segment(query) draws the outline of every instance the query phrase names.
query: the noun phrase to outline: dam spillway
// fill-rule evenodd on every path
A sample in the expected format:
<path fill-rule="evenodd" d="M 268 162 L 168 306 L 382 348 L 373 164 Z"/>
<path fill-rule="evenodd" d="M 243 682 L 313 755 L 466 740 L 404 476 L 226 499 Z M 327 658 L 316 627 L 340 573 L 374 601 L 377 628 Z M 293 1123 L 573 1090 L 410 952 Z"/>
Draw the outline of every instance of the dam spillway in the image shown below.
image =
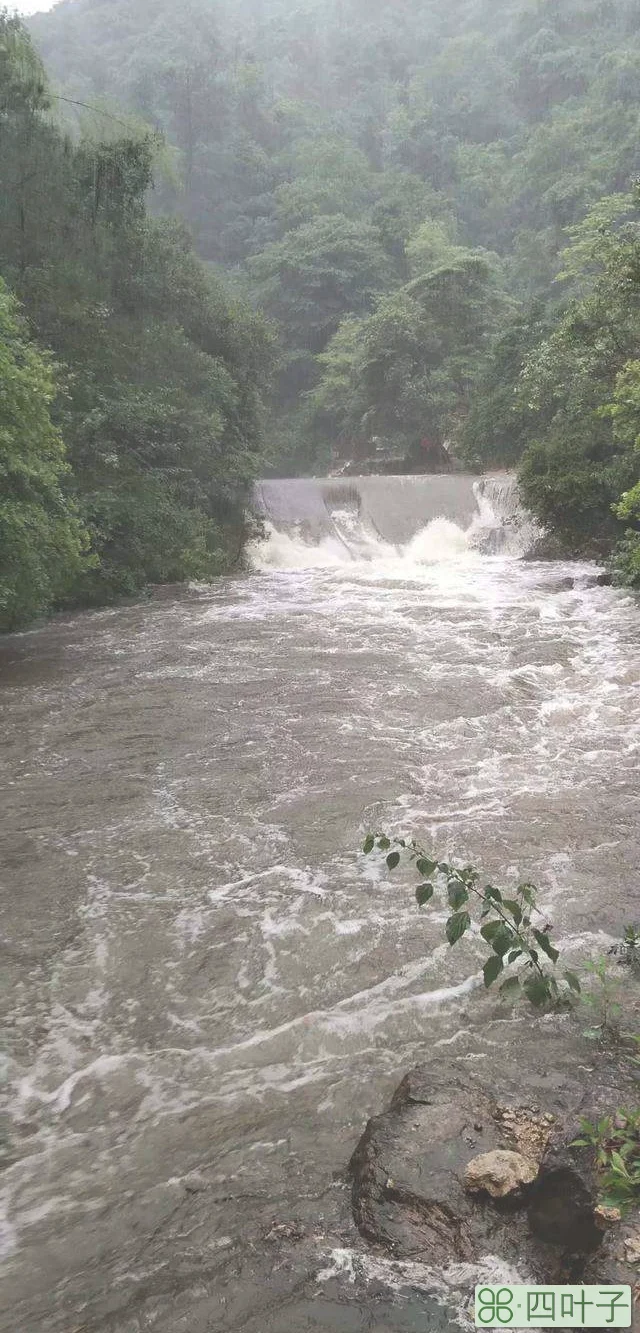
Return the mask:
<path fill-rule="evenodd" d="M 293 479 L 262 481 L 256 485 L 256 507 L 277 529 L 303 524 L 310 537 L 319 539 L 333 529 L 333 513 L 350 509 L 384 541 L 396 545 L 406 544 L 432 519 L 442 517 L 466 529 L 472 521 L 478 507 L 474 488 L 478 478 L 464 473 L 428 476 L 370 476 L 357 478 Z"/>
<path fill-rule="evenodd" d="M 516 478 L 507 472 L 480 476 L 469 474 L 450 474 L 419 476 L 373 476 L 346 478 L 305 478 L 266 480 L 255 483 L 254 510 L 265 525 L 265 542 L 255 544 L 255 563 L 259 566 L 293 568 L 309 565 L 340 564 L 355 560 L 378 560 L 400 556 L 430 562 L 473 549 L 489 554 L 523 555 L 538 535 L 538 529 L 521 505 Z"/>

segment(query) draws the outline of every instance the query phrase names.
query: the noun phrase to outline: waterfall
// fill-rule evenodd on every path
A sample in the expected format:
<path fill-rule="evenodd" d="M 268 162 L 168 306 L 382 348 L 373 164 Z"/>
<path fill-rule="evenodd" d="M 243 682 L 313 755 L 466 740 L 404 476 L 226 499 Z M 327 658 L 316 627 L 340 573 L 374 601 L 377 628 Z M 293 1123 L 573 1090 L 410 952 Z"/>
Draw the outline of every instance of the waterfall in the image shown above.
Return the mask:
<path fill-rule="evenodd" d="M 468 534 L 470 545 L 487 554 L 506 554 L 523 557 L 542 535 L 542 529 L 522 505 L 515 475 L 506 473 L 482 477 L 474 482 L 474 491 L 477 503 L 477 512 Z"/>
<path fill-rule="evenodd" d="M 254 509 L 265 525 L 266 540 L 255 544 L 252 554 L 257 567 L 291 569 L 350 564 L 354 561 L 399 560 L 422 565 L 460 557 L 466 553 L 523 555 L 538 535 L 536 527 L 520 505 L 516 480 L 510 473 L 479 478 L 464 473 L 427 476 L 378 476 L 342 479 L 290 479 L 261 481 L 255 485 Z"/>

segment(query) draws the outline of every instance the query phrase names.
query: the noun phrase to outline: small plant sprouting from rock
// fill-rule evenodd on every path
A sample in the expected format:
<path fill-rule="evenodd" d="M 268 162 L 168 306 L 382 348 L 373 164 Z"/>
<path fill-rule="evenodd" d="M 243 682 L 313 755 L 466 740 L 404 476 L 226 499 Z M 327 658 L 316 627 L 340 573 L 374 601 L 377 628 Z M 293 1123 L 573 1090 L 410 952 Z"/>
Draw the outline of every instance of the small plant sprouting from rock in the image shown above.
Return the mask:
<path fill-rule="evenodd" d="M 632 956 L 636 961 L 640 959 L 640 928 L 634 924 L 627 924 L 624 930 L 623 943 L 626 953 Z"/>
<path fill-rule="evenodd" d="M 534 923 L 536 916 L 544 920 L 537 907 L 537 889 L 527 882 L 508 895 L 490 884 L 482 887 L 478 871 L 472 867 L 460 868 L 433 858 L 413 839 L 389 838 L 383 834 L 368 834 L 363 849 L 366 855 L 376 850 L 386 854 L 387 869 L 394 871 L 403 860 L 413 863 L 420 880 L 416 893 L 417 904 L 424 908 L 441 890 L 452 910 L 445 927 L 448 942 L 452 947 L 473 928 L 471 908 L 479 908 L 480 935 L 489 949 L 489 956 L 483 967 L 485 987 L 489 988 L 502 977 L 500 992 L 503 997 L 514 1000 L 523 995 L 535 1008 L 556 1005 L 581 992 L 580 981 L 573 972 L 565 970 L 559 980 L 556 969 L 560 954 L 551 941 L 548 924 L 540 930 Z M 543 955 L 553 967 L 543 962 Z M 516 969 L 505 977 L 509 968 Z"/>
<path fill-rule="evenodd" d="M 598 1041 L 608 1045 L 618 1045 L 622 1039 L 621 1026 L 622 1006 L 619 1001 L 620 989 L 618 982 L 611 976 L 608 963 L 604 956 L 595 961 L 591 960 L 586 964 L 587 970 L 593 978 L 595 984 L 593 990 L 582 992 L 582 1002 L 590 1007 L 599 1021 L 585 1030 L 583 1034 L 587 1039 Z"/>
<path fill-rule="evenodd" d="M 601 1202 L 604 1206 L 618 1209 L 622 1214 L 632 1205 L 640 1200 L 640 1111 L 630 1112 L 623 1109 L 614 1114 L 605 1117 L 596 1124 L 581 1118 L 582 1136 L 575 1140 L 572 1146 L 590 1147 L 594 1152 L 600 1180 L 601 1192 Z"/>
<path fill-rule="evenodd" d="M 616 954 L 621 963 L 631 968 L 636 974 L 640 974 L 640 928 L 636 925 L 630 924 L 625 927 L 621 943 L 615 946 L 610 952 Z"/>

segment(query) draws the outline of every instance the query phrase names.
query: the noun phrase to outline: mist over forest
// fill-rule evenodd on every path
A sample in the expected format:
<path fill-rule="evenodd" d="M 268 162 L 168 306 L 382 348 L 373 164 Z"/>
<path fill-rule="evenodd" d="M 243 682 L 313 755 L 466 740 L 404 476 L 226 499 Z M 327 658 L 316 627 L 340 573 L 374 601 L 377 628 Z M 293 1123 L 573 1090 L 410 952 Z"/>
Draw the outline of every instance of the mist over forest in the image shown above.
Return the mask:
<path fill-rule="evenodd" d="M 640 0 L 64 0 L 26 19 L 0 2 L 0 785 L 4 797 L 0 881 L 3 1059 L 0 1333 L 467 1333 L 480 1327 L 640 1327 L 640 909 L 638 905 L 640 694 Z"/>
<path fill-rule="evenodd" d="M 468 468 L 518 467 L 523 499 L 569 551 L 614 558 L 616 577 L 639 583 L 640 245 L 638 229 L 640 18 L 635 0 L 250 0 L 240 5 L 223 0 L 65 0 L 24 25 L 7 15 L 1 20 L 0 271 L 4 280 L 2 355 L 39 362 L 29 376 L 42 420 L 30 449 L 31 495 L 8 489 L 5 570 L 2 617 L 6 628 L 46 606 L 102 601 L 169 578 L 206 577 L 230 567 L 242 549 L 247 489 L 256 475 L 322 475 L 340 463 L 382 455 L 418 470 L 425 443 Z"/>

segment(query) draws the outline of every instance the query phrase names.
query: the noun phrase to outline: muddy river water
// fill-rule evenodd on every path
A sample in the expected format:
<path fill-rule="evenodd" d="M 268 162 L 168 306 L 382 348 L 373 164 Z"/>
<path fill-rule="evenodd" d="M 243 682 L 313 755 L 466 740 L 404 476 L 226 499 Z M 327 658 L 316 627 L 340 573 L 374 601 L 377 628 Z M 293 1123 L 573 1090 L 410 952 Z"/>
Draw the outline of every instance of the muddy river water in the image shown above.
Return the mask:
<path fill-rule="evenodd" d="M 433 1302 L 436 1278 L 370 1256 L 351 1224 L 346 1164 L 368 1117 L 383 1108 L 404 1070 L 433 1046 L 485 1060 L 498 1058 L 474 1018 L 480 956 L 472 942 L 451 952 L 442 942 L 442 914 L 419 915 L 408 877 L 393 876 L 357 849 L 370 826 L 418 834 L 439 852 L 479 864 L 491 877 L 534 879 L 569 958 L 602 952 L 637 908 L 640 608 L 632 596 L 595 584 L 593 567 L 522 562 L 507 544 L 469 542 L 470 492 L 397 533 L 405 491 L 376 490 L 376 515 L 349 492 L 328 497 L 329 528 L 312 533 L 310 513 L 287 514 L 283 492 L 251 572 L 207 587 L 168 590 L 141 604 L 66 617 L 0 643 L 3 809 L 2 890 L 3 1000 L 6 1053 L 2 1243 L 4 1254 L 0 1327 L 8 1333 L 204 1333 L 446 1329 L 455 1316 Z M 505 1040 L 516 1041 L 525 1016 L 505 1017 Z"/>

